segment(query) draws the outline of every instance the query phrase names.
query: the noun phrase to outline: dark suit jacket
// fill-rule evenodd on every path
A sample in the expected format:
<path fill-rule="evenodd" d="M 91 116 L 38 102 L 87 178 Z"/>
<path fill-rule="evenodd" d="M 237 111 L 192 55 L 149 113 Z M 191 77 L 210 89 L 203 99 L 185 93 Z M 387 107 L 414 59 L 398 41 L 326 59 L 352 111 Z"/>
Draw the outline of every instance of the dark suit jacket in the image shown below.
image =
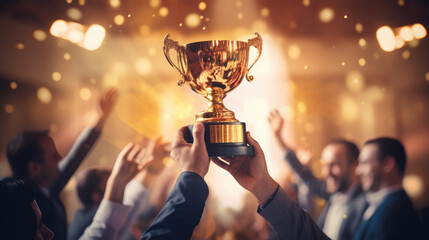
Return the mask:
<path fill-rule="evenodd" d="M 379 240 L 423 239 L 421 224 L 418 214 L 414 208 L 410 199 L 403 189 L 402 190 L 389 194 L 377 208 L 371 217 L 367 221 L 362 223 L 358 231 L 353 239 L 356 240 L 372 240 L 370 239 Z"/>
<path fill-rule="evenodd" d="M 360 224 L 364 213 L 367 207 L 365 196 L 360 185 L 356 184 L 352 188 L 351 192 L 347 201 L 347 207 L 346 216 L 337 216 L 343 218 L 338 235 L 338 239 L 352 239 Z M 289 150 L 286 156 L 286 160 L 294 171 L 307 186 L 310 190 L 310 192 L 328 200 L 328 202 L 318 220 L 318 225 L 323 229 L 327 214 L 331 206 L 330 195 L 326 190 L 326 186 L 325 182 L 315 177 L 309 168 L 302 166 L 294 152 Z"/>
<path fill-rule="evenodd" d="M 153 239 L 160 240 L 170 240 L 175 239 L 179 240 L 184 239 L 190 239 L 192 235 L 194 228 L 199 224 L 209 192 L 207 185 L 202 177 L 194 172 L 182 172 L 177 179 L 176 183 L 158 215 L 148 229 L 141 235 L 141 240 Z"/>
<path fill-rule="evenodd" d="M 97 211 L 97 208 L 94 208 L 90 209 L 80 209 L 76 211 L 72 220 L 68 227 L 68 233 L 67 240 L 78 240 L 83 234 L 85 230 L 88 226 L 90 226 Z"/>
<path fill-rule="evenodd" d="M 66 213 L 63 205 L 59 197 L 60 193 L 83 160 L 100 135 L 100 131 L 94 128 L 92 128 L 83 132 L 75 142 L 69 153 L 60 163 L 58 168 L 59 172 L 58 177 L 49 189 L 49 195 L 46 195 L 37 185 L 35 188 L 35 198 L 42 214 L 42 221 L 55 235 L 54 240 L 67 240 L 67 228 Z"/>

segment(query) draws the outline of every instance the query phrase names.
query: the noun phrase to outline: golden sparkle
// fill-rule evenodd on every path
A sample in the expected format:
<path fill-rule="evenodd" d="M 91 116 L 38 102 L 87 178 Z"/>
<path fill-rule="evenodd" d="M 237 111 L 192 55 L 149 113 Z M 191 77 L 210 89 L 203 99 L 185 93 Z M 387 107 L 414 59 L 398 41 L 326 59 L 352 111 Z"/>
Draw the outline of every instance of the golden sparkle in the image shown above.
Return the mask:
<path fill-rule="evenodd" d="M 49 104 L 52 100 L 52 94 L 50 90 L 48 88 L 44 87 L 40 87 L 37 91 L 37 96 L 39 101 L 44 104 Z"/>
<path fill-rule="evenodd" d="M 91 91 L 87 88 L 83 87 L 85 88 L 81 88 L 79 92 L 79 94 L 80 98 L 84 101 L 89 101 L 91 99 L 92 95 Z"/>
<path fill-rule="evenodd" d="M 207 4 L 204 2 L 200 2 L 198 6 L 199 10 L 203 11 L 204 10 L 207 8 Z"/>
<path fill-rule="evenodd" d="M 159 14 L 161 17 L 165 17 L 168 16 L 169 12 L 168 8 L 166 7 L 161 7 L 159 10 Z"/>
<path fill-rule="evenodd" d="M 119 26 L 124 24 L 125 20 L 124 16 L 120 14 L 119 14 L 115 16 L 114 19 L 114 23 Z"/>
<path fill-rule="evenodd" d="M 33 37 L 38 41 L 44 41 L 47 37 L 46 33 L 42 30 L 38 29 L 39 30 L 35 30 L 33 33 Z"/>
<path fill-rule="evenodd" d="M 63 56 L 66 61 L 70 60 L 71 59 L 71 55 L 69 53 L 65 53 L 64 56 Z"/>
<path fill-rule="evenodd" d="M 310 6 L 311 3 L 310 0 L 302 0 L 302 4 L 306 7 Z"/>
<path fill-rule="evenodd" d="M 10 82 L 10 87 L 12 90 L 16 90 L 18 88 L 18 84 L 14 81 Z"/>
<path fill-rule="evenodd" d="M 355 26 L 355 28 L 356 32 L 361 33 L 363 30 L 363 25 L 361 23 L 357 23 Z"/>
<path fill-rule="evenodd" d="M 18 43 L 17 42 L 16 47 L 18 50 L 23 50 L 25 46 L 24 45 L 23 43 Z"/>
<path fill-rule="evenodd" d="M 62 76 L 61 73 L 57 72 L 53 72 L 51 77 L 52 77 L 53 80 L 57 82 L 61 80 Z"/>
<path fill-rule="evenodd" d="M 300 47 L 296 44 L 292 44 L 288 49 L 288 54 L 291 59 L 298 59 L 301 55 L 301 51 Z"/>
<path fill-rule="evenodd" d="M 12 114 L 14 111 L 14 106 L 11 104 L 6 104 L 4 108 L 4 111 L 9 114 Z"/>
<path fill-rule="evenodd" d="M 361 67 L 365 66 L 366 65 L 366 61 L 365 58 L 359 58 L 358 62 Z"/>
<path fill-rule="evenodd" d="M 327 23 L 332 21 L 334 17 L 334 10 L 331 8 L 327 8 L 329 7 L 322 9 L 319 13 L 319 20 L 324 23 Z"/>
<path fill-rule="evenodd" d="M 402 52 L 402 58 L 405 60 L 409 59 L 411 54 L 410 55 L 410 51 L 406 50 Z"/>
<path fill-rule="evenodd" d="M 261 12 L 261 16 L 264 17 L 268 17 L 270 14 L 270 10 L 267 8 L 262 8 L 260 14 Z"/>
<path fill-rule="evenodd" d="M 429 83 L 429 73 L 428 71 L 425 75 L 426 82 L 427 80 Z"/>
<path fill-rule="evenodd" d="M 198 14 L 194 13 L 191 13 L 187 15 L 185 19 L 185 25 L 190 28 L 194 28 L 200 25 L 201 19 L 200 19 Z"/>

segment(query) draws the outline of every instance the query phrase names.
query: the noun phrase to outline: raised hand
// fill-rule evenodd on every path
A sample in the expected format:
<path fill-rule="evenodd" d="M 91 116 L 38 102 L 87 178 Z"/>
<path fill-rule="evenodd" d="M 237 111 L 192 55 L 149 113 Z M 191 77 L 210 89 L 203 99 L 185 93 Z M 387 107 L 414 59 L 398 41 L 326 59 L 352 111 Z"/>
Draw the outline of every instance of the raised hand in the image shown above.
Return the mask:
<path fill-rule="evenodd" d="M 269 113 L 268 120 L 270 126 L 272 130 L 275 137 L 276 141 L 281 149 L 283 150 L 287 150 L 290 146 L 287 145 L 287 141 L 284 138 L 283 134 L 284 122 L 285 122 L 279 111 L 276 108 Z"/>
<path fill-rule="evenodd" d="M 210 162 L 204 140 L 204 125 L 200 123 L 196 123 L 193 129 L 193 138 L 194 140 L 192 144 L 187 142 L 184 137 L 189 133 L 187 127 L 183 127 L 177 131 L 173 140 L 172 145 L 171 157 L 178 165 L 181 172 L 186 171 L 191 171 L 196 173 L 203 177 L 207 174 Z"/>
<path fill-rule="evenodd" d="M 112 88 L 114 87 L 110 88 L 106 91 L 103 94 L 100 98 L 99 101 L 99 108 L 101 112 L 101 115 L 108 116 L 111 112 L 118 98 L 119 92 L 117 88 Z"/>
<path fill-rule="evenodd" d="M 251 136 L 249 132 L 247 132 L 247 139 L 249 144 L 254 147 L 255 154 L 252 156 L 225 157 L 221 158 L 211 158 L 213 162 L 230 173 L 242 187 L 251 192 L 258 200 L 262 204 L 266 202 L 275 191 L 278 185 L 271 177 L 268 172 L 264 154 L 259 144 Z"/>

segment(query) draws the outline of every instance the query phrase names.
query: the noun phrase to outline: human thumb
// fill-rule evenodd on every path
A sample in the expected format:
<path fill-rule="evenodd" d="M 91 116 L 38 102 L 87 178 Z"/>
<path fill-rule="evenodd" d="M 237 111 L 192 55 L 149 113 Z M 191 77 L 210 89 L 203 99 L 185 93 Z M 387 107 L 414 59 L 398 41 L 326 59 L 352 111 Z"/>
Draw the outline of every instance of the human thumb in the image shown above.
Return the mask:
<path fill-rule="evenodd" d="M 204 136 L 204 125 L 201 123 L 196 123 L 193 128 L 193 135 L 194 145 L 199 146 L 203 146 L 205 145 Z"/>

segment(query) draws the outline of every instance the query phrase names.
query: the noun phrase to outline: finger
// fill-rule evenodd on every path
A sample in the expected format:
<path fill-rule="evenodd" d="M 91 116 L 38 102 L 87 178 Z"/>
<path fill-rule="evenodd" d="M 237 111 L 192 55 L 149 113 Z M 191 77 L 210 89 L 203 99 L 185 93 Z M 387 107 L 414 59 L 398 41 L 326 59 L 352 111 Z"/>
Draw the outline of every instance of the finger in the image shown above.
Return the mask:
<path fill-rule="evenodd" d="M 173 148 L 183 144 L 188 145 L 192 145 L 188 143 L 187 143 L 184 138 L 185 135 L 187 130 L 189 129 L 185 126 L 176 131 L 176 132 L 172 142 L 172 146 Z"/>
<path fill-rule="evenodd" d="M 201 123 L 196 123 L 193 128 L 193 131 L 194 145 L 197 147 L 205 146 L 204 135 L 204 125 Z"/>
<path fill-rule="evenodd" d="M 245 133 L 247 134 L 247 140 L 249 144 L 250 145 L 254 147 L 254 151 L 256 157 L 257 156 L 263 155 L 263 152 L 259 144 L 256 140 L 254 140 L 250 134 L 250 132 Z"/>
<path fill-rule="evenodd" d="M 138 145 L 135 145 L 131 151 L 130 152 L 128 156 L 127 160 L 131 162 L 137 162 L 137 156 L 139 156 L 139 154 L 142 150 L 144 148 Z"/>
<path fill-rule="evenodd" d="M 119 157 L 123 159 L 127 159 L 129 154 L 130 154 L 130 153 L 134 146 L 134 143 L 130 142 L 121 150 L 121 151 L 119 155 Z"/>
<path fill-rule="evenodd" d="M 142 170 L 149 166 L 152 162 L 154 159 L 153 155 L 149 155 L 151 156 L 146 156 L 138 165 L 138 169 L 141 170 Z"/>

